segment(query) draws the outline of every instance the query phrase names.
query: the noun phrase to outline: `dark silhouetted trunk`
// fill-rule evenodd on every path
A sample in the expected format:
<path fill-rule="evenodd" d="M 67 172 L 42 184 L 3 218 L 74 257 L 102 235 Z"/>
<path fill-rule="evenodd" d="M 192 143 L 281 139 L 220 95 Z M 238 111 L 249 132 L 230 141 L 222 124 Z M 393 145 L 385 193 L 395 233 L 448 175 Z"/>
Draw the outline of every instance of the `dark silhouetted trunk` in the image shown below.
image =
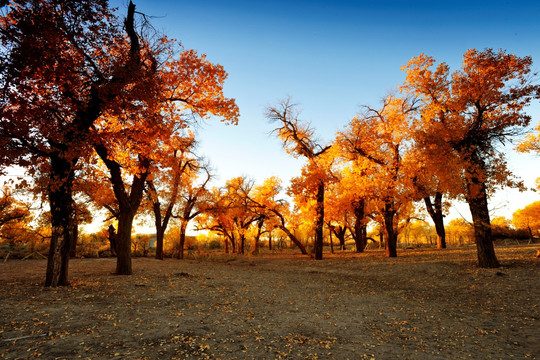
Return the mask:
<path fill-rule="evenodd" d="M 239 254 L 242 254 L 242 256 L 245 252 L 245 234 L 242 232 L 239 236 L 240 239 Z"/>
<path fill-rule="evenodd" d="M 234 234 L 230 234 L 229 238 L 231 243 L 231 251 L 234 255 L 235 254 L 237 250 L 236 249 L 236 238 Z"/>
<path fill-rule="evenodd" d="M 333 241 L 333 235 L 332 237 L 333 230 L 331 226 L 329 226 L 329 242 L 331 254 L 334 254 Z"/>
<path fill-rule="evenodd" d="M 78 228 L 78 221 L 76 217 L 75 217 L 73 221 L 73 237 L 71 241 L 70 250 L 70 258 L 74 258 L 76 257 L 78 238 L 79 233 Z"/>
<path fill-rule="evenodd" d="M 330 226 L 331 233 L 335 235 L 339 242 L 340 246 L 340 250 L 345 250 L 345 239 L 346 233 L 348 228 L 343 226 L 332 226 L 331 228 Z"/>
<path fill-rule="evenodd" d="M 132 275 L 131 246 L 131 233 L 133 221 L 136 211 L 124 211 L 120 210 L 120 214 L 118 220 L 117 243 L 117 259 L 116 274 L 121 275 Z"/>
<path fill-rule="evenodd" d="M 73 237 L 73 208 L 72 187 L 74 176 L 74 163 L 67 160 L 59 154 L 53 154 L 50 159 L 51 170 L 50 173 L 50 182 L 48 190 L 49 202 L 50 206 L 52 231 L 46 271 L 46 275 L 45 286 L 49 287 L 64 286 L 69 285 L 68 274 L 71 242 Z"/>
<path fill-rule="evenodd" d="M 163 246 L 165 229 L 161 227 L 160 228 L 156 228 L 156 251 L 155 258 L 159 260 L 163 260 L 164 258 Z"/>
<path fill-rule="evenodd" d="M 425 197 L 424 200 L 426 207 L 426 209 L 432 219 L 434 223 L 438 239 L 437 244 L 438 249 L 446 249 L 446 240 L 444 224 L 444 215 L 442 209 L 442 192 L 436 192 L 433 204 L 430 197 Z"/>
<path fill-rule="evenodd" d="M 259 248 L 260 238 L 263 232 L 262 227 L 263 229 L 265 217 L 261 217 L 257 222 L 257 233 L 254 240 L 254 249 L 251 253 L 255 255 L 259 253 Z"/>
<path fill-rule="evenodd" d="M 397 240 L 398 234 L 394 226 L 395 211 L 393 208 L 393 204 L 388 202 L 385 204 L 384 215 L 384 222 L 386 233 L 385 241 L 385 245 L 386 253 L 387 257 L 397 257 Z"/>
<path fill-rule="evenodd" d="M 229 253 L 229 242 L 228 237 L 225 236 L 224 239 L 224 253 L 227 254 Z"/>
<path fill-rule="evenodd" d="M 360 199 L 354 202 L 354 217 L 355 215 L 354 238 L 355 242 L 356 252 L 363 252 L 367 245 L 367 228 L 364 220 L 365 216 L 365 199 Z"/>
<path fill-rule="evenodd" d="M 150 163 L 149 159 L 139 156 L 139 166 L 140 172 L 132 177 L 131 187 L 125 186 L 121 171 L 121 166 L 115 161 L 108 158 L 108 151 L 106 147 L 102 145 L 95 145 L 94 148 L 109 170 L 113 191 L 118 202 L 119 216 L 118 214 L 117 247 L 117 259 L 116 274 L 121 275 L 132 275 L 131 252 L 131 233 L 134 218 L 141 203 L 144 193 L 144 185 L 148 176 Z M 127 191 L 128 187 L 129 189 L 129 195 Z"/>
<path fill-rule="evenodd" d="M 315 258 L 317 260 L 323 259 L 323 241 L 324 213 L 324 197 L 325 187 L 324 182 L 321 181 L 318 185 L 317 189 L 316 200 L 316 213 L 315 236 L 314 246 Z"/>
<path fill-rule="evenodd" d="M 180 227 L 180 233 L 179 246 L 177 255 L 177 259 L 183 259 L 184 257 L 184 251 L 185 245 L 186 233 L 188 222 L 183 220 L 181 220 Z"/>

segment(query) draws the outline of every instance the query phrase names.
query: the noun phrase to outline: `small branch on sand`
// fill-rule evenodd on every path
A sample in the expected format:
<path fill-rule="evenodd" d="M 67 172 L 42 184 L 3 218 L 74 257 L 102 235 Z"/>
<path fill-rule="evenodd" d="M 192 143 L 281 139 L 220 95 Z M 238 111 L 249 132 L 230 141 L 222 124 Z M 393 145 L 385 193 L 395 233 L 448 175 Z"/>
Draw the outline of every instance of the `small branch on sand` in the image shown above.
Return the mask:
<path fill-rule="evenodd" d="M 44 333 L 36 335 L 31 335 L 19 337 L 14 338 L 4 339 L 1 341 L 6 342 L 10 342 L 24 339 L 31 338 L 43 337 L 48 335 L 47 333 Z"/>

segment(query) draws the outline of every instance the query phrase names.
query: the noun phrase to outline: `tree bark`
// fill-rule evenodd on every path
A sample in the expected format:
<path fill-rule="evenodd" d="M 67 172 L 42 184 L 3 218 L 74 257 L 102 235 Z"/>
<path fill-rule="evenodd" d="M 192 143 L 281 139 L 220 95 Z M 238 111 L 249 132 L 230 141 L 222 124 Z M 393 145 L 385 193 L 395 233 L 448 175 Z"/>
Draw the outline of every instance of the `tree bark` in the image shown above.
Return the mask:
<path fill-rule="evenodd" d="M 386 253 L 387 257 L 397 257 L 397 238 L 398 234 L 394 227 L 394 223 L 395 211 L 392 203 L 387 202 L 385 205 L 384 214 L 384 218 L 385 228 L 387 236 L 385 238 L 385 243 Z"/>
<path fill-rule="evenodd" d="M 133 221 L 136 211 L 121 211 L 118 219 L 117 242 L 117 256 L 116 275 L 132 275 L 131 246 L 131 233 Z"/>
<path fill-rule="evenodd" d="M 437 249 L 446 249 L 446 238 L 444 224 L 444 215 L 442 209 L 442 192 L 436 192 L 433 204 L 431 201 L 430 197 L 425 197 L 424 200 L 426 207 L 426 209 L 432 219 L 434 223 L 438 239 L 437 242 Z"/>
<path fill-rule="evenodd" d="M 492 231 L 490 221 L 485 183 L 480 181 L 477 177 L 472 177 L 470 181 L 467 185 L 467 191 L 468 193 L 467 200 L 471 213 L 473 221 L 475 236 L 475 241 L 477 248 L 477 254 L 479 267 L 484 268 L 498 268 L 500 265 L 495 254 L 492 238 Z"/>
<path fill-rule="evenodd" d="M 263 232 L 262 229 L 264 225 L 264 217 L 261 217 L 257 222 L 257 233 L 254 240 L 254 249 L 251 253 L 255 255 L 259 254 L 259 248 L 260 238 Z"/>
<path fill-rule="evenodd" d="M 330 228 L 330 233 L 335 235 L 339 242 L 340 248 L 340 250 L 345 250 L 345 236 L 348 228 L 345 226 L 346 227 L 340 226 L 334 226 Z"/>
<path fill-rule="evenodd" d="M 324 182 L 320 181 L 317 188 L 316 201 L 316 213 L 315 236 L 314 246 L 315 258 L 317 260 L 323 260 L 323 244 L 324 212 L 324 197 L 325 187 Z"/>
<path fill-rule="evenodd" d="M 365 199 L 360 199 L 354 202 L 354 213 L 355 219 L 354 234 L 354 238 L 355 242 L 356 252 L 360 253 L 364 251 L 367 245 L 367 239 L 366 237 L 367 233 L 366 224 L 364 223 L 365 213 Z"/>
<path fill-rule="evenodd" d="M 331 226 L 328 227 L 330 227 L 329 236 L 329 241 L 331 254 L 334 254 L 333 242 L 333 238 L 332 234 L 333 230 Z"/>
<path fill-rule="evenodd" d="M 286 233 L 289 238 L 300 250 L 303 255 L 307 255 L 308 254 L 307 251 L 304 246 L 297 238 L 292 232 L 283 225 L 279 226 L 279 228 Z"/>
<path fill-rule="evenodd" d="M 71 240 L 70 251 L 70 258 L 74 258 L 76 257 L 78 238 L 79 232 L 78 225 L 78 221 L 75 217 L 73 220 L 73 236 Z"/>
<path fill-rule="evenodd" d="M 122 177 L 121 166 L 115 161 L 108 158 L 108 150 L 104 145 L 96 144 L 94 148 L 109 170 L 113 191 L 118 202 L 119 208 L 117 240 L 117 258 L 116 275 L 132 275 L 131 254 L 131 232 L 134 218 L 141 203 L 144 192 L 144 185 L 149 174 L 150 160 L 141 156 L 139 158 L 139 166 L 140 172 L 132 176 L 132 183 L 128 193 Z"/>
<path fill-rule="evenodd" d="M 49 287 L 64 286 L 69 285 L 68 274 L 71 242 L 73 237 L 73 205 L 72 188 L 74 176 L 74 163 L 67 160 L 60 153 L 55 153 L 50 158 L 51 171 L 50 174 L 51 177 L 48 192 L 51 213 L 52 231 L 46 271 L 46 275 L 45 286 Z"/>
<path fill-rule="evenodd" d="M 164 231 L 165 229 L 161 227 L 156 227 L 156 251 L 155 258 L 159 260 L 163 260 L 164 258 L 163 248 L 164 238 Z"/>
<path fill-rule="evenodd" d="M 180 227 L 180 238 L 177 259 L 183 259 L 184 257 L 184 251 L 186 235 L 186 231 L 188 222 L 183 220 L 181 220 Z"/>

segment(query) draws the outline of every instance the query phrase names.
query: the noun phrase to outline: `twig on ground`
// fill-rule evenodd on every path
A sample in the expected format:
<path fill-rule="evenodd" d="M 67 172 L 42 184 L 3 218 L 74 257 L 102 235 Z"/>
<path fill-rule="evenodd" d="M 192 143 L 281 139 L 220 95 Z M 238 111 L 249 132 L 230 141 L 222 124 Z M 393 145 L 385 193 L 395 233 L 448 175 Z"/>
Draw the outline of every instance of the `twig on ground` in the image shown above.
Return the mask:
<path fill-rule="evenodd" d="M 47 333 L 44 333 L 36 335 L 31 335 L 19 337 L 14 338 L 4 339 L 1 341 L 6 342 L 10 342 L 25 339 L 30 338 L 43 337 L 48 335 Z"/>

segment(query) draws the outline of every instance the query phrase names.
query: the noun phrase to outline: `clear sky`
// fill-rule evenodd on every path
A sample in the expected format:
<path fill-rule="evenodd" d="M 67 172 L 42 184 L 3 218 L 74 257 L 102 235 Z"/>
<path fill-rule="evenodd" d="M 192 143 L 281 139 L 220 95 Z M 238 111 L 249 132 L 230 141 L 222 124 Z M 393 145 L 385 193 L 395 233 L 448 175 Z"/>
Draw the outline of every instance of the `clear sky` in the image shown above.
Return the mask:
<path fill-rule="evenodd" d="M 226 96 L 236 98 L 241 115 L 239 126 L 227 126 L 212 120 L 205 122 L 198 131 L 200 142 L 199 153 L 209 158 L 218 176 L 217 184 L 222 184 L 229 178 L 244 175 L 259 181 L 274 174 L 286 180 L 299 174 L 303 161 L 295 160 L 285 153 L 278 139 L 269 134 L 273 128 L 264 117 L 264 109 L 289 95 L 303 109 L 302 118 L 311 122 L 323 142 L 329 142 L 338 130 L 342 129 L 359 110 L 361 105 L 378 106 L 381 98 L 394 89 L 404 80 L 404 73 L 399 69 L 412 57 L 423 53 L 433 56 L 440 62 L 447 62 L 453 70 L 460 67 L 462 54 L 468 49 L 501 48 L 519 56 L 533 56 L 535 72 L 540 71 L 540 1 L 499 0 L 439 1 L 273 1 L 201 0 L 192 1 L 134 0 L 138 11 L 154 17 L 150 20 L 158 30 L 181 41 L 185 48 L 192 48 L 207 55 L 210 61 L 223 65 L 229 76 L 225 86 Z M 540 198 L 539 194 L 504 191 L 492 199 L 491 205 L 498 208 L 496 213 L 510 217 L 514 210 Z M 540 174 L 537 157 L 513 153 L 511 145 L 505 149 L 510 157 L 510 167 L 531 186 Z M 540 103 L 529 108 L 535 126 L 540 118 Z M 128 0 L 115 0 L 110 3 L 125 15 Z M 462 215 L 469 216 L 467 208 L 462 206 L 457 208 Z"/>

